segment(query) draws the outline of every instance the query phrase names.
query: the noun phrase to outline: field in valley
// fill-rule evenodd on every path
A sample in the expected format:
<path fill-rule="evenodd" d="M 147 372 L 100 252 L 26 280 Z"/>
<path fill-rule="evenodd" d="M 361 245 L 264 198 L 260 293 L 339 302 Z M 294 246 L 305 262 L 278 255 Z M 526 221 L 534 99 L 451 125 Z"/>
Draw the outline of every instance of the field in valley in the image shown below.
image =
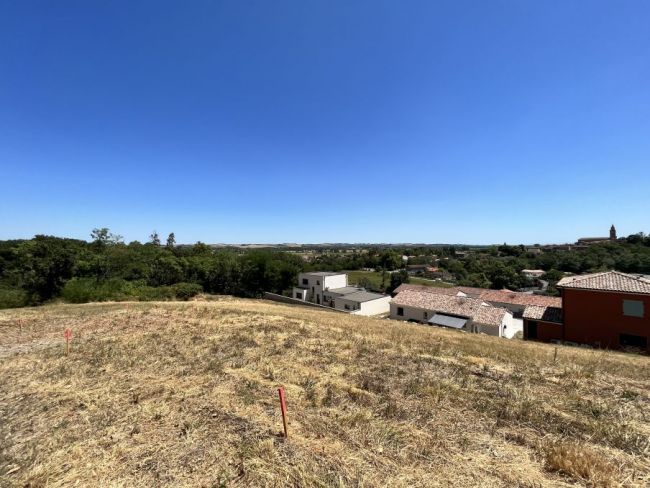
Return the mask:
<path fill-rule="evenodd" d="M 367 278 L 372 284 L 374 289 L 381 289 L 382 277 L 382 272 L 364 271 L 354 270 L 356 271 L 345 271 L 348 275 L 348 280 L 351 285 L 356 285 L 361 278 Z M 412 284 L 446 288 L 455 286 L 454 285 L 440 281 L 432 280 L 414 276 L 410 276 L 408 281 Z M 387 286 L 390 282 L 390 273 L 386 273 L 385 283 Z"/>
<path fill-rule="evenodd" d="M 650 486 L 650 357 L 528 343 L 294 306 L 225 297 L 215 301 L 62 305 L 0 311 L 0 486 L 276 486 L 504 486 Z M 277 386 L 286 387 L 289 415 L 289 439 L 282 439 Z M 69 327 L 73 333 L 70 355 L 64 355 L 63 331 Z"/>

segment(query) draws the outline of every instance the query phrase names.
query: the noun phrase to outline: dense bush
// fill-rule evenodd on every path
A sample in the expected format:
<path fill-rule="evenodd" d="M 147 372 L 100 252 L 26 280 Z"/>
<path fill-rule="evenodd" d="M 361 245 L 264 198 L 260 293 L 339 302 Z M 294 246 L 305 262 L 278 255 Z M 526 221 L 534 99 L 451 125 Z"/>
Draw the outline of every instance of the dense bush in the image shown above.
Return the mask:
<path fill-rule="evenodd" d="M 28 294 L 24 290 L 18 289 L 10 289 L 0 288 L 0 309 L 9 308 L 15 308 L 22 307 L 28 304 L 29 300 Z"/>
<path fill-rule="evenodd" d="M 97 301 L 114 301 L 127 300 L 133 298 L 134 283 L 121 279 L 111 279 L 99 282 L 92 278 L 74 278 L 66 283 L 62 291 L 61 296 L 67 301 L 71 303 L 83 303 Z"/>
<path fill-rule="evenodd" d="M 185 300 L 203 291 L 200 285 L 185 283 L 177 284 L 181 285 L 177 291 L 176 285 L 155 287 L 149 286 L 141 281 L 134 281 L 130 282 L 122 279 L 111 279 L 99 282 L 92 278 L 74 278 L 66 283 L 62 291 L 62 298 L 71 303 L 85 303 L 89 302 L 137 300 L 142 301 L 159 301 L 172 300 L 176 297 Z"/>
<path fill-rule="evenodd" d="M 203 290 L 202 286 L 198 284 L 194 283 L 177 283 L 171 286 L 175 296 L 178 300 L 182 300 L 186 301 L 202 292 Z"/>

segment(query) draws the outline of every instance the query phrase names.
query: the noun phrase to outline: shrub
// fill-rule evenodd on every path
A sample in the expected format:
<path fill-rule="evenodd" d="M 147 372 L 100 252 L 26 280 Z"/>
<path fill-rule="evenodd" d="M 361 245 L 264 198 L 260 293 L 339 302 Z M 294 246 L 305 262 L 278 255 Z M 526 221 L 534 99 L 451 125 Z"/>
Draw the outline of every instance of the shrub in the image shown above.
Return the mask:
<path fill-rule="evenodd" d="M 26 292 L 20 289 L 16 289 L 0 288 L 0 309 L 9 308 L 17 308 L 25 306 L 28 304 L 29 298 Z"/>
<path fill-rule="evenodd" d="M 98 282 L 92 278 L 76 278 L 67 282 L 63 289 L 62 296 L 69 303 L 81 303 L 101 301 L 120 301 L 136 299 L 142 301 L 161 301 L 177 299 L 182 300 L 187 300 L 204 291 L 200 285 L 192 283 L 179 283 L 172 286 L 162 286 L 156 287 L 148 286 L 142 281 L 128 281 L 121 279 L 112 279 Z"/>
<path fill-rule="evenodd" d="M 195 296 L 203 291 L 203 289 L 201 285 L 194 283 L 177 283 L 172 286 L 173 291 L 177 299 L 186 301 Z"/>
<path fill-rule="evenodd" d="M 133 293 L 133 284 L 121 279 L 114 279 L 98 282 L 92 278 L 76 278 L 67 282 L 62 291 L 62 297 L 67 301 L 71 303 L 83 303 L 95 301 L 114 301 L 125 300 L 131 297 Z"/>
<path fill-rule="evenodd" d="M 134 297 L 140 301 L 163 301 L 170 300 L 174 299 L 174 292 L 172 288 L 168 286 L 153 287 L 149 286 L 142 285 L 134 289 Z"/>

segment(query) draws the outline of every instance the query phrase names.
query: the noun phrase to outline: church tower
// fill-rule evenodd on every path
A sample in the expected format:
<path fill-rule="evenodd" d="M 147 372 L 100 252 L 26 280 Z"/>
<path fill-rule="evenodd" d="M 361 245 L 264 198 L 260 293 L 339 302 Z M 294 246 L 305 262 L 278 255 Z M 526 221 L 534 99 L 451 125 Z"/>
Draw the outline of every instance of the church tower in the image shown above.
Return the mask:
<path fill-rule="evenodd" d="M 610 240 L 614 241 L 617 240 L 617 236 L 615 227 L 613 224 L 610 229 Z"/>

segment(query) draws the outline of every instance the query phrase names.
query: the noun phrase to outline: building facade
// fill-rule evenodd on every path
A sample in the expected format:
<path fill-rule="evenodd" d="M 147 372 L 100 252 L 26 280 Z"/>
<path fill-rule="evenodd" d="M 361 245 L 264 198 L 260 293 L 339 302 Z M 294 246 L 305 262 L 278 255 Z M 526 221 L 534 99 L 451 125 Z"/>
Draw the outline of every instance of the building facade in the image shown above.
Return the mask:
<path fill-rule="evenodd" d="M 390 296 L 369 292 L 362 288 L 352 286 L 348 286 L 348 278 L 346 273 L 322 272 L 299 273 L 297 286 L 293 288 L 292 297 L 298 299 L 359 315 L 379 315 L 389 313 Z"/>
<path fill-rule="evenodd" d="M 499 307 L 494 307 L 478 299 L 447 294 L 434 293 L 424 290 L 407 289 L 398 293 L 390 302 L 390 319 L 400 320 L 447 327 L 477 333 L 482 333 L 499 337 L 505 337 L 507 327 L 513 327 L 513 319 L 512 314 L 509 310 Z"/>
<path fill-rule="evenodd" d="M 293 297 L 297 298 L 318 304 L 323 304 L 323 292 L 330 289 L 340 288 L 344 288 L 348 286 L 347 274 L 343 273 L 327 272 L 307 272 L 298 274 L 298 286 L 293 288 Z"/>
<path fill-rule="evenodd" d="M 531 340 L 552 341 L 585 344 L 600 348 L 617 349 L 632 347 L 650 352 L 650 280 L 632 275 L 612 271 L 564 278 L 557 284 L 562 296 L 562 308 L 560 312 L 546 309 L 542 310 L 526 309 L 524 313 L 524 337 Z"/>

